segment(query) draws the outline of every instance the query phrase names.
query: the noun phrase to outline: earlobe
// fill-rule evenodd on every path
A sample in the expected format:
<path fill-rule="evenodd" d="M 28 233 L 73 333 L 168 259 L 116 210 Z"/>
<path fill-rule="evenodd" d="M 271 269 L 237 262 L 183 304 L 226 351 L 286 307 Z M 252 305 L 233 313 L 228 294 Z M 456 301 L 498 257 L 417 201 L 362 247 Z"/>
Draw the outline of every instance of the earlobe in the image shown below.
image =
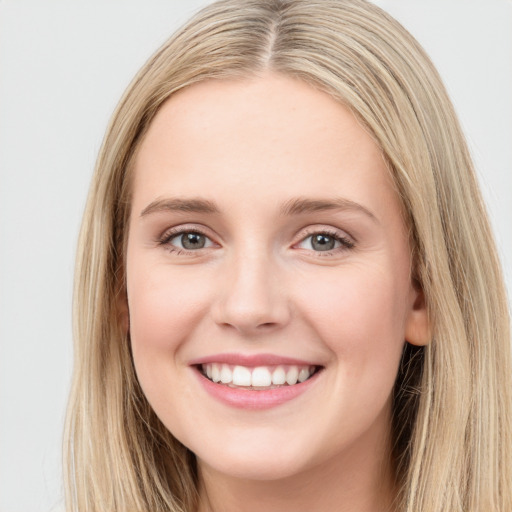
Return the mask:
<path fill-rule="evenodd" d="M 406 320 L 405 331 L 405 340 L 411 344 L 417 346 L 423 346 L 428 345 L 431 339 L 431 329 L 429 316 L 423 290 L 419 287 L 414 289 L 415 296 Z"/>

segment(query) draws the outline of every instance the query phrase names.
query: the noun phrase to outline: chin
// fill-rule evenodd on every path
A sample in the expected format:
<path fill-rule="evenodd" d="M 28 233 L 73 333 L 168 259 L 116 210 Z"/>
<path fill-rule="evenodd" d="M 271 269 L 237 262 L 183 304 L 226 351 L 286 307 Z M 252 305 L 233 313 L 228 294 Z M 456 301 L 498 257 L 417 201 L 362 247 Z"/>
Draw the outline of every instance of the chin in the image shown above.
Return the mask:
<path fill-rule="evenodd" d="M 297 474 L 306 469 L 301 461 L 285 458 L 279 453 L 278 458 L 274 452 L 274 457 L 265 457 L 264 459 L 260 456 L 255 455 L 252 459 L 245 457 L 244 458 L 238 457 L 236 458 L 226 457 L 221 461 L 204 461 L 198 457 L 198 464 L 200 468 L 206 466 L 212 471 L 234 479 L 256 481 L 273 481 L 284 480 Z"/>
<path fill-rule="evenodd" d="M 234 444 L 229 448 L 219 445 L 214 454 L 211 450 L 205 452 L 206 457 L 202 459 L 198 457 L 199 466 L 204 463 L 216 472 L 233 478 L 250 481 L 282 481 L 306 473 L 329 459 L 330 455 L 322 450 L 315 452 L 310 442 L 291 442 L 288 435 L 288 442 L 282 439 L 265 442 L 261 439 L 257 439 L 249 446 L 241 444 Z"/>

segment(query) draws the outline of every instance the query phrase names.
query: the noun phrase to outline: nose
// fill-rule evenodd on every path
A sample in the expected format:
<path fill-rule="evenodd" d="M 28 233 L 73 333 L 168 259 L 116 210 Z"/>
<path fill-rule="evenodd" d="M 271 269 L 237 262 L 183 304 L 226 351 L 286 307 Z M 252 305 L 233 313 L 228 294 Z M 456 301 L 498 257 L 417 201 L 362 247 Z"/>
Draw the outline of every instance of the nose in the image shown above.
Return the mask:
<path fill-rule="evenodd" d="M 234 329 L 240 333 L 250 336 L 277 330 L 288 324 L 291 316 L 290 306 L 284 281 L 277 265 L 266 255 L 253 255 L 240 257 L 227 266 L 226 270 L 221 277 L 218 298 L 213 308 L 214 317 L 217 324 Z"/>

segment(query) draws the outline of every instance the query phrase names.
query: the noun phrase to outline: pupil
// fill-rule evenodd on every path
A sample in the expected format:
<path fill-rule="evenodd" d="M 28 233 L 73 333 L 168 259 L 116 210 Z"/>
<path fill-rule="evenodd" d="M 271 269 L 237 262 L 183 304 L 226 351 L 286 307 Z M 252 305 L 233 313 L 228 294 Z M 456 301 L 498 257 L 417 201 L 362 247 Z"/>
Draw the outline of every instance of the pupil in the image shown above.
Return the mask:
<path fill-rule="evenodd" d="M 185 249 L 199 249 L 205 246 L 205 236 L 198 233 L 187 233 L 182 235 L 181 239 L 182 245 Z"/>
<path fill-rule="evenodd" d="M 312 239 L 312 246 L 314 250 L 321 251 L 326 251 L 330 250 L 334 248 L 335 242 L 334 238 L 328 235 L 322 234 L 316 234 Z"/>

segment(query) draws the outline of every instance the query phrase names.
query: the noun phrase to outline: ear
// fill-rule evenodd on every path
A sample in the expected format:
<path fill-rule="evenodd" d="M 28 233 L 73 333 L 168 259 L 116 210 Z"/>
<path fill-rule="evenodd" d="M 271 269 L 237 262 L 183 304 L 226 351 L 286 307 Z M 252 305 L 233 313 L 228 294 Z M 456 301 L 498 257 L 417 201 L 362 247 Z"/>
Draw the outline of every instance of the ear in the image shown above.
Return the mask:
<path fill-rule="evenodd" d="M 405 329 L 405 340 L 411 344 L 417 346 L 423 346 L 428 344 L 431 339 L 431 330 L 427 307 L 424 295 L 424 293 L 419 284 L 411 284 L 411 294 L 410 309 L 406 320 Z"/>

